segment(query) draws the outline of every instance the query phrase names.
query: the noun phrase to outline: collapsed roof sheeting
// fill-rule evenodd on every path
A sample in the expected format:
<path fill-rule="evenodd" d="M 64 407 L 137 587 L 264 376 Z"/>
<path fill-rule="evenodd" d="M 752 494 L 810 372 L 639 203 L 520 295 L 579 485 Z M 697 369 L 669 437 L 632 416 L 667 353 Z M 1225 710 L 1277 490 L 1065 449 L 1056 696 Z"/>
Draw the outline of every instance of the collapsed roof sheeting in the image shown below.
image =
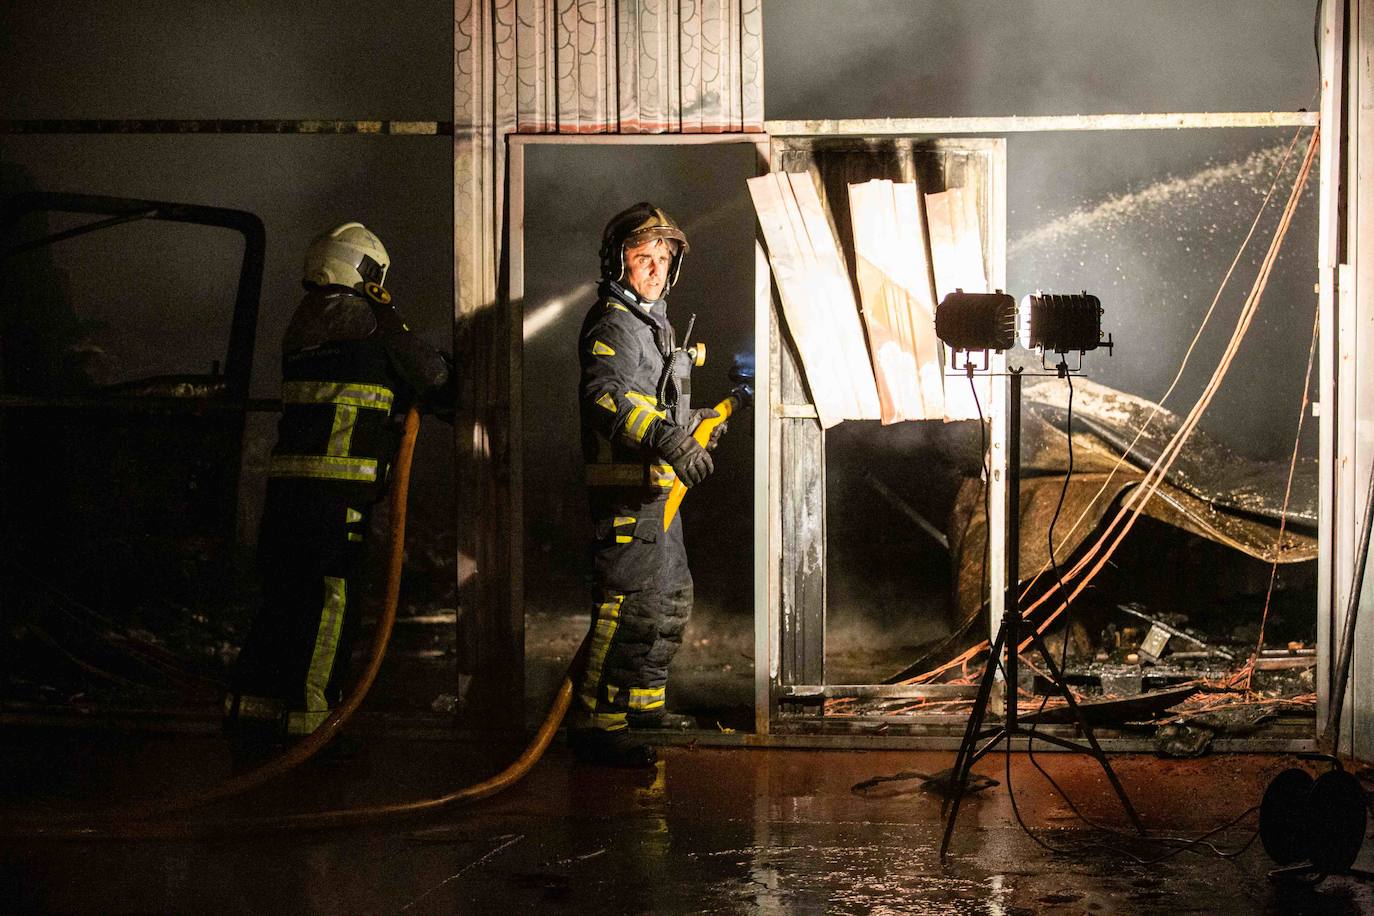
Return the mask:
<path fill-rule="evenodd" d="M 1283 541 L 1277 542 L 1288 465 L 1247 460 L 1197 430 L 1142 513 L 1188 532 L 1224 545 L 1265 562 L 1297 563 L 1317 558 L 1315 534 L 1316 468 L 1312 461 L 1298 463 Z M 1056 529 L 1056 558 L 1062 563 L 1104 527 L 1104 517 L 1143 481 L 1151 462 L 1161 453 L 1183 420 L 1150 401 L 1079 378 L 1074 381 L 1074 467 Z M 1045 538 L 1028 534 L 1047 531 L 1058 503 L 1068 458 L 1064 431 L 1067 385 L 1055 379 L 1026 385 L 1023 397 L 1020 582 L 1027 582 L 1048 564 L 1048 545 Z M 983 548 L 986 526 L 981 481 L 970 478 L 962 486 L 950 519 L 950 540 L 955 559 L 960 619 L 965 619 L 985 601 Z M 1117 468 L 1121 455 L 1152 411 L 1159 412 L 1125 461 Z"/>
<path fill-rule="evenodd" d="M 1282 518 L 1284 493 L 1289 467 L 1287 462 L 1261 462 L 1243 458 L 1199 429 L 1194 431 L 1167 475 L 1167 483 L 1182 490 L 1224 512 L 1263 518 L 1276 523 Z M 1112 456 L 1113 465 L 1149 419 L 1149 426 L 1126 458 L 1130 466 L 1146 471 L 1158 459 L 1184 422 L 1181 417 L 1151 401 L 1080 378 L 1074 381 L 1075 456 L 1077 465 L 1079 443 L 1085 436 L 1097 440 Z M 1066 465 L 1063 430 L 1068 387 L 1056 378 L 1025 385 L 1023 401 L 1025 417 L 1035 422 L 1023 422 L 1023 466 L 1026 472 L 1062 473 Z M 1287 513 L 1289 527 L 1296 525 L 1314 534 L 1317 522 L 1317 462 L 1300 460 L 1295 470 Z"/>

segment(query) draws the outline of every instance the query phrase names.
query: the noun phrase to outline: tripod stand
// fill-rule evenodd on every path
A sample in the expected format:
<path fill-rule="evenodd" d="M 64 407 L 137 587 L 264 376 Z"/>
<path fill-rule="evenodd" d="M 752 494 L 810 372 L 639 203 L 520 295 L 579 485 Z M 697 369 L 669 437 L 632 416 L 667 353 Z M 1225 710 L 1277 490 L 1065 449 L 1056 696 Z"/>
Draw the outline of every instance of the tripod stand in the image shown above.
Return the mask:
<path fill-rule="evenodd" d="M 1031 732 L 1018 721 L 1017 682 L 1022 620 L 1019 596 L 1020 528 L 1020 455 L 1022 376 L 1020 368 L 1009 370 L 1010 391 L 1008 416 L 1007 583 L 1004 610 L 998 633 L 990 649 L 987 663 L 954 765 L 954 794 L 941 809 L 947 816 L 940 854 L 942 860 L 945 856 L 952 837 L 961 801 L 965 793 L 972 765 L 999 743 Z M 1059 668 L 1036 628 L 1031 627 L 1029 635 L 1049 671 L 1053 687 L 1067 702 L 1087 742 L 1087 746 L 1055 735 L 1041 734 L 1040 739 L 1069 750 L 1090 754 L 1099 762 L 1126 812 L 1137 830 L 1143 834 L 1143 826 L 1080 708 L 1066 684 Z M 1005 719 L 1003 725 L 984 728 L 983 724 L 999 663 L 1003 666 L 1007 688 Z M 1006 662 L 999 662 L 1004 648 L 1006 653 Z M 1067 366 L 1060 366 L 1061 373 L 1068 371 Z M 966 367 L 971 377 L 972 364 Z"/>

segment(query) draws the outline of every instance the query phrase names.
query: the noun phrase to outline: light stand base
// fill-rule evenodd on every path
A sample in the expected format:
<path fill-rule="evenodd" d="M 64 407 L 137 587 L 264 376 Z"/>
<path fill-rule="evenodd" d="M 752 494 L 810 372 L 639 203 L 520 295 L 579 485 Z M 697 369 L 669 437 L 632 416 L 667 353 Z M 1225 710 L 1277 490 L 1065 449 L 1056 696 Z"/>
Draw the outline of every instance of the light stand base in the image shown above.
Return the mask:
<path fill-rule="evenodd" d="M 1008 543 L 1007 547 L 1008 583 L 1002 621 L 989 653 L 989 657 L 954 765 L 954 793 L 941 810 L 947 817 L 940 852 L 941 859 L 945 858 L 954 830 L 960 805 L 965 794 L 972 765 L 1000 743 L 1021 735 L 1031 736 L 1033 732 L 1018 722 L 1017 672 L 1022 619 L 1019 600 L 1020 496 L 1020 445 L 1022 378 L 1019 369 L 1010 371 L 1007 494 Z M 1144 834 L 1144 828 L 1123 787 L 1097 741 L 1093 731 L 1038 631 L 1032 626 L 1029 636 L 1049 671 L 1054 688 L 1072 710 L 1087 745 L 1053 735 L 1033 735 L 1040 739 L 1068 750 L 1089 754 L 1099 762 L 1131 822 L 1138 832 Z M 1005 722 L 1001 726 L 985 729 L 983 725 L 999 665 L 1005 674 Z"/>

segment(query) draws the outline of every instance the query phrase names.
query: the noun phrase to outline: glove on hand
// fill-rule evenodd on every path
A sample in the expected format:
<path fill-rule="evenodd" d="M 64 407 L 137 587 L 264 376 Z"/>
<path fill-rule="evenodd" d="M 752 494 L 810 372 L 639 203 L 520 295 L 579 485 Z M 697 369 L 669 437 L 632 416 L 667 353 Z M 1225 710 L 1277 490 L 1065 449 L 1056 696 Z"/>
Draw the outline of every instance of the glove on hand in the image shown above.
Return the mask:
<path fill-rule="evenodd" d="M 684 428 L 674 426 L 666 428 L 666 432 L 659 445 L 660 454 L 673 468 L 680 480 L 689 488 L 703 481 L 713 470 L 713 462 L 710 456 Z"/>
<path fill-rule="evenodd" d="M 702 421 L 718 417 L 719 413 L 711 408 L 699 408 L 692 411 L 688 428 L 694 432 Z M 723 421 L 712 429 L 709 439 L 705 447 L 707 451 L 713 451 L 718 445 L 720 439 L 726 431 L 728 426 L 728 421 Z"/>

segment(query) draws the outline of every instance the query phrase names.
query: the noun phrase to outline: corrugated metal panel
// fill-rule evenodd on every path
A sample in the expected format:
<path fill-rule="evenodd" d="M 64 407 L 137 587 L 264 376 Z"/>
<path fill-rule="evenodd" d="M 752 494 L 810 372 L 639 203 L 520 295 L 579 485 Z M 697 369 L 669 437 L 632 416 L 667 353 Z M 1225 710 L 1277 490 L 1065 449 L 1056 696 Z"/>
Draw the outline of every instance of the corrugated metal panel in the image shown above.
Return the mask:
<path fill-rule="evenodd" d="M 915 419 L 938 419 L 944 415 L 942 367 L 934 326 L 928 247 L 918 207 L 917 184 L 877 179 L 861 184 L 852 184 L 848 187 L 857 276 L 884 424 Z"/>
<path fill-rule="evenodd" d="M 787 321 L 797 346 L 822 427 L 828 428 L 845 419 L 877 419 L 880 415 L 879 399 L 849 279 L 824 210 L 809 173 L 774 172 L 748 181 Z"/>
<path fill-rule="evenodd" d="M 972 292 L 988 292 L 975 192 L 962 188 L 953 188 L 943 192 L 925 195 L 927 218 L 934 271 L 937 302 L 956 289 Z M 983 415 L 988 415 L 992 402 L 992 386 L 988 375 L 979 375 L 971 382 L 950 376 L 946 381 L 945 415 L 949 419 L 977 419 L 981 405 Z"/>
<path fill-rule="evenodd" d="M 497 126 L 522 132 L 600 133 L 711 133 L 757 131 L 763 127 L 761 0 L 500 0 L 483 2 L 466 1 L 456 7 L 457 70 L 470 77 L 472 60 L 490 58 L 493 94 L 455 90 L 456 121 L 471 125 L 471 105 L 493 99 Z M 471 41 L 475 35 L 484 39 L 480 46 Z"/>
<path fill-rule="evenodd" d="M 460 313 L 495 300 L 496 240 L 500 238 L 505 161 L 504 134 L 509 132 L 614 133 L 714 133 L 759 130 L 763 122 L 761 0 L 459 0 L 455 5 L 455 72 L 454 99 L 456 228 L 459 240 Z"/>

